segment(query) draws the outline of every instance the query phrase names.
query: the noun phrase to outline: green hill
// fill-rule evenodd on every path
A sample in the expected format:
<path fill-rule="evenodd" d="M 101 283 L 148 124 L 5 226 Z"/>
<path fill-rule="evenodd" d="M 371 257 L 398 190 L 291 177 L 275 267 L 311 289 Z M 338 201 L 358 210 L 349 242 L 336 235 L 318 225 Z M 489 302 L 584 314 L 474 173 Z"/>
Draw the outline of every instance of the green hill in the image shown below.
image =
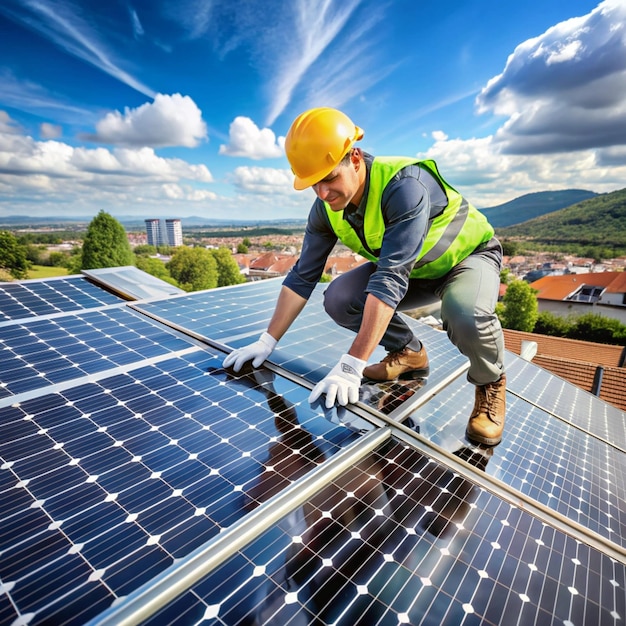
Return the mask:
<path fill-rule="evenodd" d="M 626 247 L 626 189 L 599 195 L 571 206 L 516 225 L 497 229 L 498 236 L 505 238 L 520 238 L 547 245 L 573 244 L 622 248 Z"/>
<path fill-rule="evenodd" d="M 597 194 L 588 190 L 571 189 L 567 190 L 538 192 L 526 194 L 501 205 L 480 210 L 495 228 L 506 227 L 521 223 L 539 216 L 565 208 L 582 201 L 595 197 Z"/>

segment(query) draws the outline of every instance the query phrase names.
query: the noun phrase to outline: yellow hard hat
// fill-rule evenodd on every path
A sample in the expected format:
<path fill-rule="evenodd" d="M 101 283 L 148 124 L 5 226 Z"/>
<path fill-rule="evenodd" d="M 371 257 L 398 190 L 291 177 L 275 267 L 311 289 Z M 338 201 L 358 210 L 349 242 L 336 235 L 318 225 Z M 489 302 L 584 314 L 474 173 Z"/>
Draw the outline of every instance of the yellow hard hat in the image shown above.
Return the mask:
<path fill-rule="evenodd" d="M 285 140 L 285 152 L 295 177 L 294 188 L 300 190 L 310 187 L 324 178 L 338 165 L 356 141 L 361 140 L 365 132 L 357 126 L 341 111 L 325 106 L 308 110 L 298 116 L 291 125 Z"/>

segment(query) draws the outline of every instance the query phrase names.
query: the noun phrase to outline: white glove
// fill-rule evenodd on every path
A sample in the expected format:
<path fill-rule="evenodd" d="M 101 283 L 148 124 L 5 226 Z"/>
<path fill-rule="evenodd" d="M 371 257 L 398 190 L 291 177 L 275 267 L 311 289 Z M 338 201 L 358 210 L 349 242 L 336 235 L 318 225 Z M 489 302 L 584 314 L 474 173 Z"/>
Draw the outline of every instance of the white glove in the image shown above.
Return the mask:
<path fill-rule="evenodd" d="M 357 402 L 359 397 L 359 389 L 361 382 L 363 370 L 367 362 L 345 353 L 326 377 L 316 384 L 309 397 L 309 402 L 313 403 L 321 394 L 326 393 L 326 399 L 325 404 L 326 408 L 333 408 L 336 399 L 338 404 L 344 406 L 348 404 Z"/>
<path fill-rule="evenodd" d="M 232 366 L 235 372 L 238 372 L 246 362 L 252 360 L 252 366 L 257 369 L 269 356 L 273 351 L 278 341 L 268 333 L 264 332 L 256 342 L 235 350 L 226 356 L 223 362 L 223 367 L 228 368 Z"/>

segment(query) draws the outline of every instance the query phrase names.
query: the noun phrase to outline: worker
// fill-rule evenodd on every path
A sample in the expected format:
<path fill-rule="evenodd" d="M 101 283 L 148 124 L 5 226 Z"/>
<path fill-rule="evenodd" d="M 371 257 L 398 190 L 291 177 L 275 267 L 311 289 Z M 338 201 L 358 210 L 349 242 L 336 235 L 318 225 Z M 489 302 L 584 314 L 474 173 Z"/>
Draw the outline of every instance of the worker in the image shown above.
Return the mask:
<path fill-rule="evenodd" d="M 255 368 L 262 364 L 302 310 L 324 271 L 326 260 L 338 240 L 369 261 L 333 279 L 324 293 L 324 308 L 336 323 L 357 333 L 349 349 L 325 377 L 315 385 L 308 400 L 313 403 L 324 394 L 326 407 L 357 402 L 362 380 L 387 381 L 425 377 L 429 372 L 428 351 L 397 311 L 413 309 L 427 302 L 441 301 L 441 320 L 450 340 L 469 361 L 467 380 L 475 386 L 475 401 L 465 432 L 471 442 L 492 446 L 501 441 L 505 420 L 506 384 L 503 335 L 495 310 L 499 291 L 502 248 L 486 218 L 442 178 L 434 161 L 403 157 L 374 157 L 355 145 L 365 134 L 347 115 L 336 109 L 325 107 L 307 110 L 295 119 L 285 138 L 285 152 L 295 177 L 294 189 L 312 188 L 317 196 L 310 211 L 300 257 L 283 282 L 268 329 L 253 343 L 229 353 L 223 364 L 237 371 L 249 360 Z M 379 343 L 388 351 L 380 363 L 366 364 Z"/>

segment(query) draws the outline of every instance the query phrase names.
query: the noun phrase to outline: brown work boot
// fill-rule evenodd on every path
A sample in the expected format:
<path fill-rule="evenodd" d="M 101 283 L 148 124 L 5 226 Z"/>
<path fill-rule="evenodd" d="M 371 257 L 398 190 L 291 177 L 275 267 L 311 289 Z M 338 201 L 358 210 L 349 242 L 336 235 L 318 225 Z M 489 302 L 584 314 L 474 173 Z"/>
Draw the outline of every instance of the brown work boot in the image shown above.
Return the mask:
<path fill-rule="evenodd" d="M 494 446 L 501 442 L 505 421 L 506 397 L 506 377 L 504 373 L 498 381 L 480 386 L 476 386 L 475 395 L 475 403 L 465 432 L 469 440 L 489 446 Z"/>
<path fill-rule="evenodd" d="M 363 376 L 371 380 L 380 381 L 389 381 L 397 378 L 404 379 L 414 379 L 428 377 L 429 369 L 429 363 L 425 348 L 422 346 L 418 352 L 405 347 L 403 350 L 389 353 L 382 361 L 376 364 L 368 366 L 363 370 Z"/>

